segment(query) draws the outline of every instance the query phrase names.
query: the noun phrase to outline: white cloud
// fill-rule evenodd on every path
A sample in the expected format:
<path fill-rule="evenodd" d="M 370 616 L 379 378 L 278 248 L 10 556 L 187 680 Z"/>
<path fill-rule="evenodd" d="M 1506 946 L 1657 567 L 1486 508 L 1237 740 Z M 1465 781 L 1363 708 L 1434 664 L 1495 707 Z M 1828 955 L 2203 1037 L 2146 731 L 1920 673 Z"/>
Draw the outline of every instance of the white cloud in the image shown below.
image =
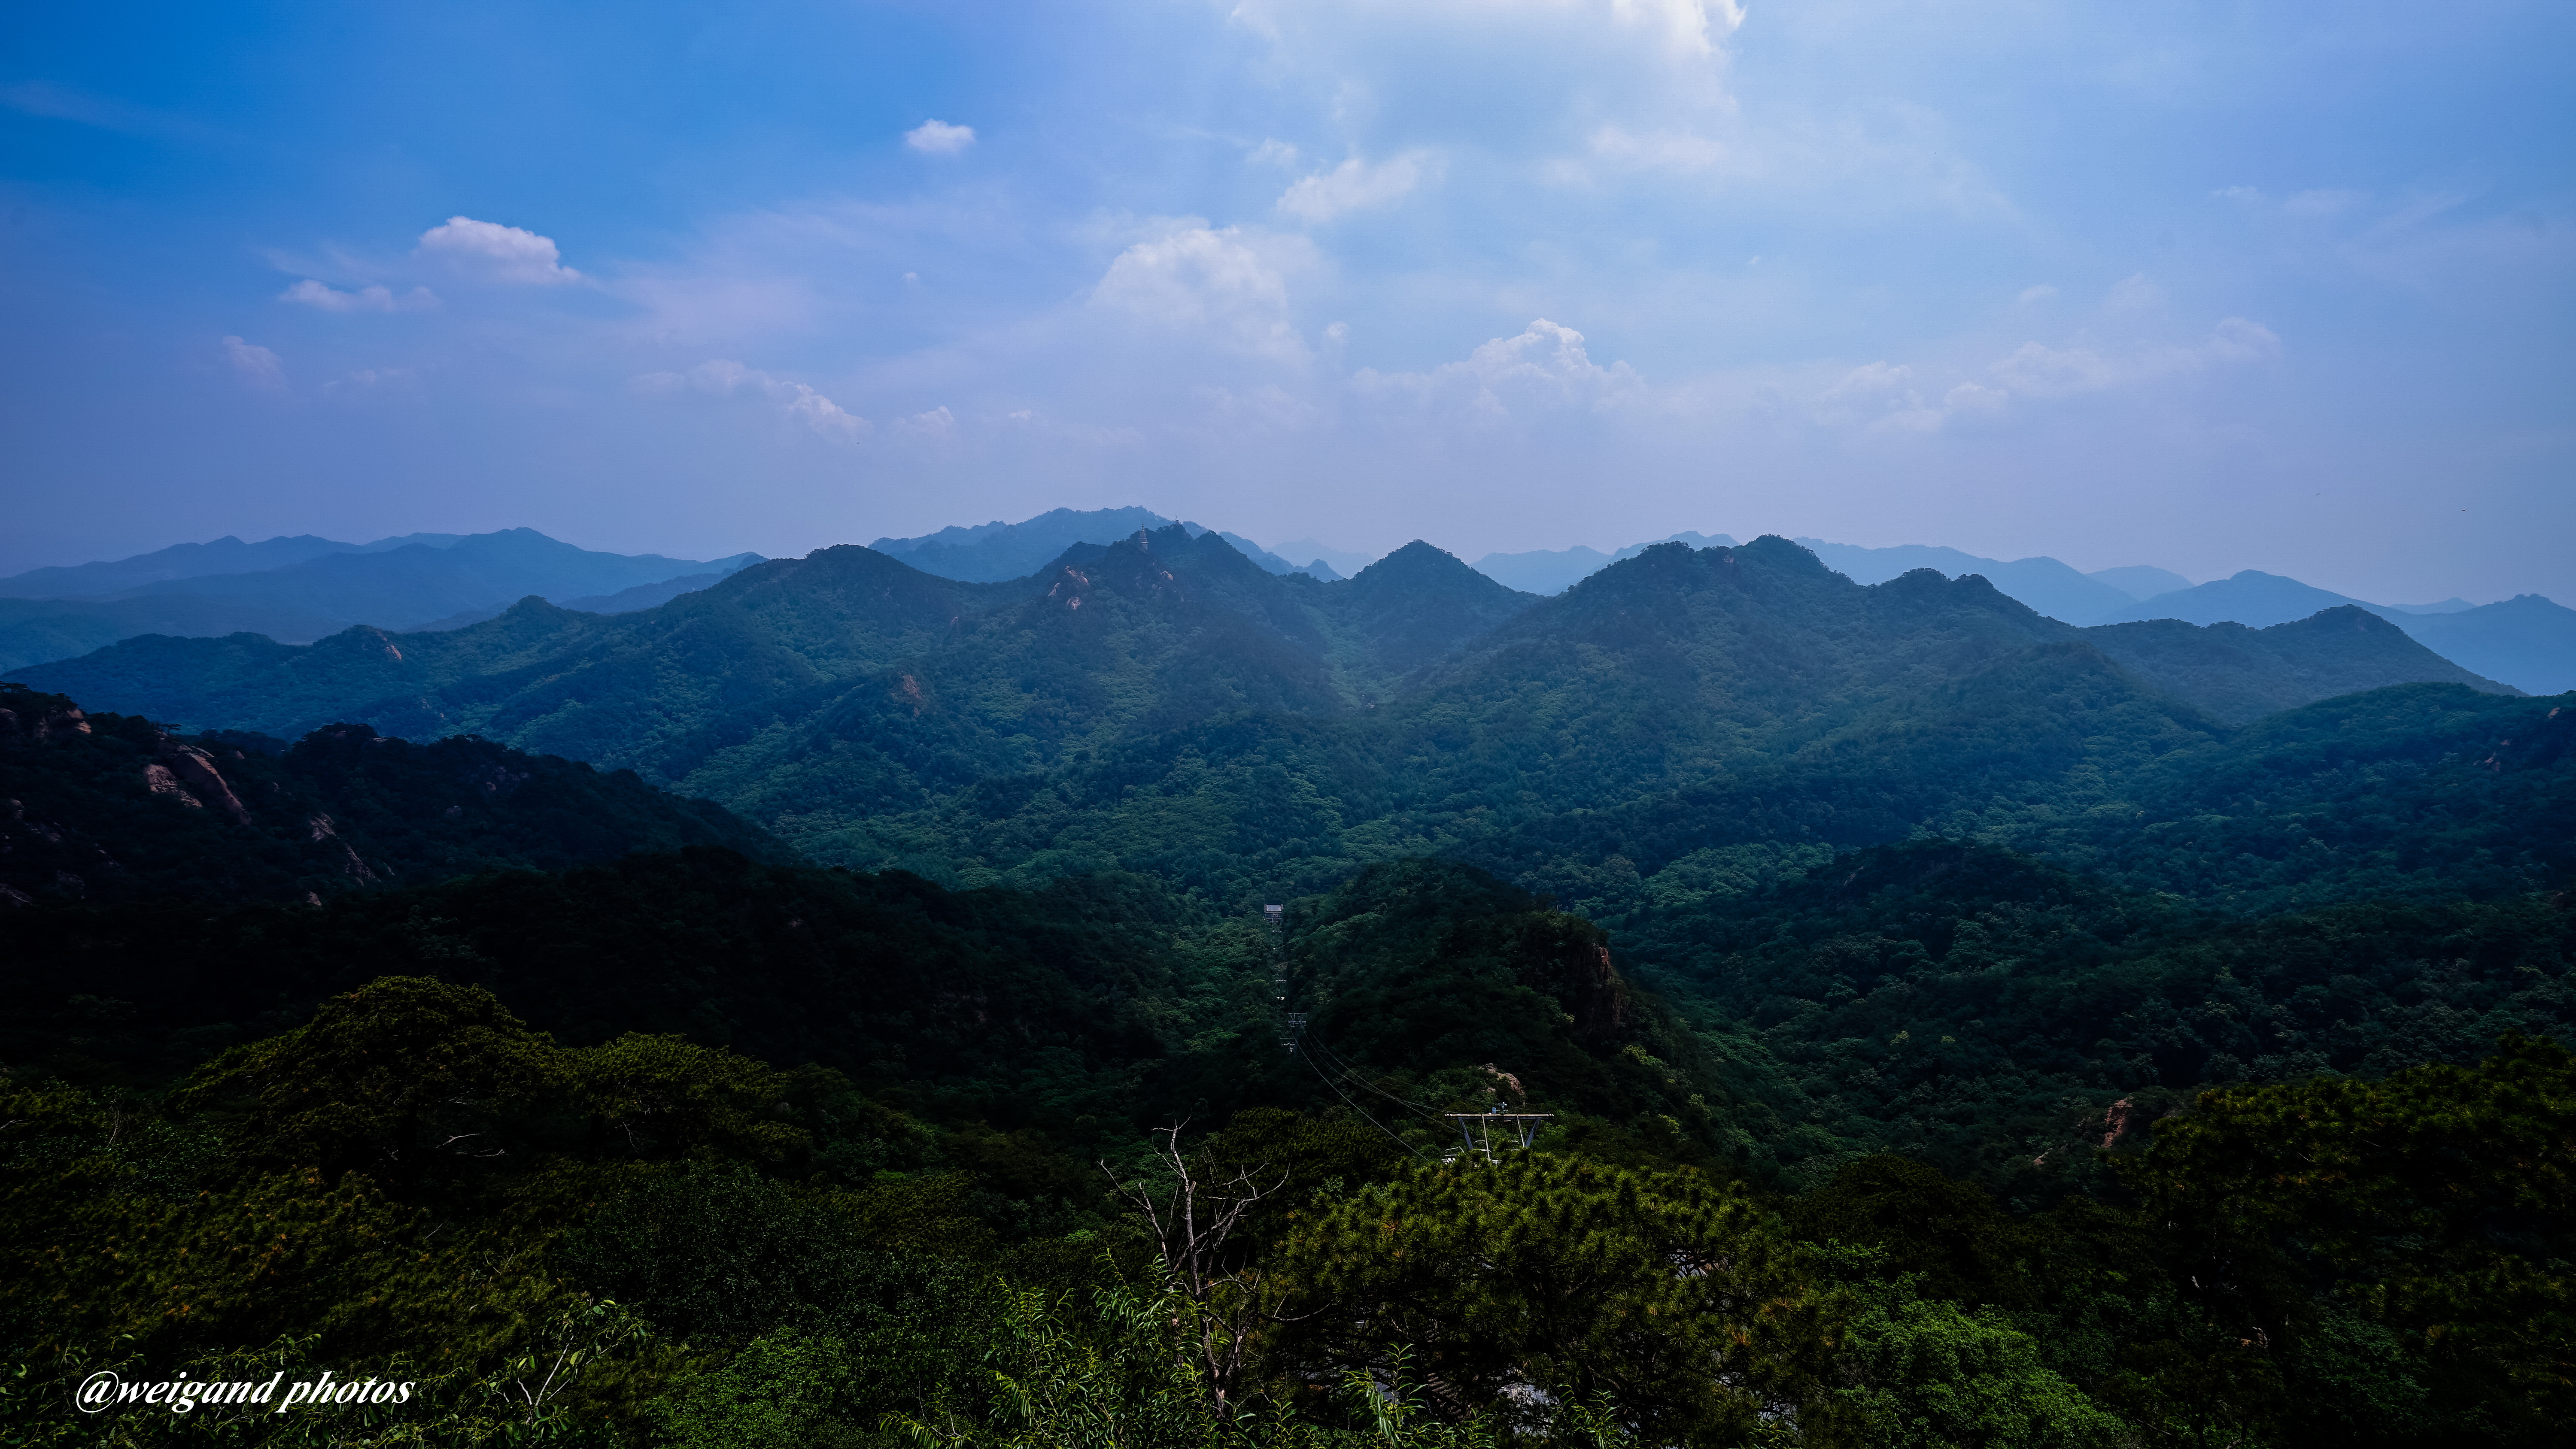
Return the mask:
<path fill-rule="evenodd" d="M 805 383 L 776 377 L 732 359 L 716 358 L 702 362 L 684 371 L 658 371 L 631 378 L 630 387 L 645 393 L 671 393 L 688 390 L 724 397 L 745 389 L 756 390 L 778 406 L 781 412 L 805 423 L 822 436 L 851 441 L 874 430 L 866 419 L 852 414 Z"/>
<path fill-rule="evenodd" d="M 1277 210 L 1310 223 L 1320 223 L 1346 213 L 1392 201 L 1412 191 L 1437 161 L 1431 153 L 1416 150 L 1373 165 L 1355 157 L 1328 172 L 1308 176 L 1293 183 L 1277 201 Z"/>
<path fill-rule="evenodd" d="M 931 118 L 919 126 L 904 133 L 905 144 L 912 149 L 930 155 L 957 155 L 974 143 L 977 135 L 971 126 L 947 123 Z"/>
<path fill-rule="evenodd" d="M 1673 54 L 1703 57 L 1744 22 L 1744 9 L 1736 0 L 1412 0 L 1408 3 L 1382 3 L 1368 7 L 1376 11 L 1465 26 L 1557 21 L 1632 33 Z M 1315 22 L 1332 25 L 1343 5 L 1328 0 L 1242 0 L 1232 8 L 1232 15 L 1275 43 Z"/>
<path fill-rule="evenodd" d="M 1282 168 L 1293 168 L 1299 164 L 1300 151 L 1295 145 L 1275 139 L 1266 139 L 1247 153 L 1246 159 L 1249 164 L 1274 166 Z"/>
<path fill-rule="evenodd" d="M 583 280 L 580 273 L 562 265 L 555 241 L 527 230 L 458 215 L 422 234 L 416 250 L 419 255 L 445 263 L 454 269 L 494 281 L 543 285 L 563 284 Z"/>
<path fill-rule="evenodd" d="M 1688 173 L 1712 170 L 1733 159 L 1733 154 L 1724 143 L 1686 132 L 1665 130 L 1636 135 L 1616 125 L 1603 125 L 1592 134 L 1589 144 L 1595 158 L 1623 170 L 1659 170 Z"/>
<path fill-rule="evenodd" d="M 383 285 L 371 285 L 354 292 L 338 291 L 316 280 L 304 279 L 292 285 L 279 294 L 279 299 L 334 313 L 361 311 L 389 312 L 430 309 L 439 305 L 439 299 L 425 287 L 417 287 L 398 297 Z"/>
<path fill-rule="evenodd" d="M 957 420 L 950 410 L 943 405 L 924 412 L 900 419 L 897 425 L 906 431 L 941 441 L 954 440 L 958 431 Z"/>
<path fill-rule="evenodd" d="M 1912 367 L 1880 360 L 1852 368 L 1817 397 L 1814 413 L 1818 420 L 1833 425 L 1858 426 L 1869 432 L 1927 432 L 1939 430 L 1946 418 L 1942 409 L 1925 405 L 1916 387 Z"/>
<path fill-rule="evenodd" d="M 2052 348 L 2032 340 L 1992 366 L 1991 373 L 2013 391 L 2035 397 L 2061 397 L 2223 367 L 2249 364 L 2277 356 L 2282 348 L 2278 337 L 2265 327 L 2240 317 L 2223 319 L 2202 342 L 2190 346 L 2158 345 L 2123 355 L 2105 353 L 2090 347 Z"/>
<path fill-rule="evenodd" d="M 286 383 L 282 358 L 271 349 L 247 342 L 242 337 L 229 335 L 222 338 L 221 353 L 224 361 L 248 384 L 265 391 L 284 392 Z"/>
<path fill-rule="evenodd" d="M 2040 283 L 2023 290 L 2016 299 L 2018 304 L 2026 306 L 2039 305 L 2055 299 L 2058 294 L 2058 288 L 2052 284 Z"/>
<path fill-rule="evenodd" d="M 2228 200 L 2242 204 L 2258 204 L 2267 199 L 2259 189 L 2249 186 L 2235 185 L 2217 189 L 2210 193 L 2212 199 Z"/>
<path fill-rule="evenodd" d="M 1579 407 L 1600 411 L 1645 400 L 1645 381 L 1623 361 L 1604 366 L 1590 360 L 1582 333 L 1543 318 L 1534 320 L 1519 336 L 1487 340 L 1462 361 L 1444 364 L 1428 372 L 1383 374 L 1364 368 L 1353 379 L 1354 388 L 1364 394 L 1409 395 L 1424 403 L 1445 402 L 1492 421 L 1515 416 L 1514 403 L 1524 411 Z"/>
<path fill-rule="evenodd" d="M 1214 231 L 1202 223 L 1186 224 L 1159 237 L 1129 246 L 1112 263 L 1093 290 L 1092 301 L 1168 329 L 1199 334 L 1233 351 L 1291 362 L 1303 362 L 1308 354 L 1303 340 L 1289 321 L 1286 280 L 1247 243 L 1238 227 Z"/>

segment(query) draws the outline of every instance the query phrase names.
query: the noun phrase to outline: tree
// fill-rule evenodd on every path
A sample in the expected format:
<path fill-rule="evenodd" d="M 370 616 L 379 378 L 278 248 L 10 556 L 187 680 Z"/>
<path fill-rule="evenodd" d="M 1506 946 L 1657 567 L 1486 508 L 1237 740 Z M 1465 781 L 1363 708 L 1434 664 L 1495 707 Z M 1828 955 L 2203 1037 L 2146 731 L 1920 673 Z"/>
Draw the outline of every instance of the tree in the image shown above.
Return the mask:
<path fill-rule="evenodd" d="M 1238 1409 L 1237 1392 L 1259 1332 L 1277 1318 L 1283 1295 L 1274 1274 L 1229 1249 L 1232 1239 L 1262 1202 L 1279 1194 L 1289 1174 L 1264 1164 L 1241 1167 L 1228 1174 L 1211 1173 L 1179 1149 L 1180 1123 L 1164 1129 L 1156 1164 L 1166 1177 L 1160 1185 L 1138 1180 L 1120 1184 L 1120 1190 L 1139 1210 L 1156 1242 L 1160 1264 L 1174 1299 L 1187 1310 L 1180 1351 L 1220 1419 Z"/>
<path fill-rule="evenodd" d="M 529 1029 L 487 990 L 420 977 L 385 977 L 323 1002 L 310 1022 L 287 1032 L 228 1051 L 198 1070 L 171 1100 L 180 1113 L 211 1109 L 228 1123 L 235 1148 L 253 1162 L 338 1171 L 357 1168 L 399 1187 L 417 1186 L 432 1169 L 503 1158 L 513 1149 L 512 1111 L 561 1083 L 565 1061 L 549 1036 Z"/>
<path fill-rule="evenodd" d="M 1613 1418 L 1649 1443 L 1727 1443 L 1831 1414 L 1820 1376 L 1833 1344 L 1828 1302 L 1805 1273 L 1799 1253 L 1772 1228 L 1741 1188 L 1719 1188 L 1694 1169 L 1641 1172 L 1574 1157 L 1524 1153 L 1494 1165 L 1471 1159 L 1417 1170 L 1340 1202 L 1291 1234 L 1279 1270 L 1294 1288 L 1293 1307 L 1315 1315 L 1288 1334 L 1282 1361 L 1308 1375 L 1333 1364 L 1391 1373 L 1401 1351 L 1421 1367 L 1431 1398 L 1452 1421 L 1496 1405 L 1538 1430 L 1573 1407 L 1606 1400 Z"/>
<path fill-rule="evenodd" d="M 2159 1219 L 2221 1269 L 2269 1251 L 2325 1277 L 2373 1316 L 2417 1332 L 2456 1405 L 2476 1430 L 2499 1439 L 2543 1443 L 2576 1419 L 2576 1222 L 2576 1057 L 2555 1043 L 2506 1034 L 2496 1055 L 2473 1068 L 2428 1064 L 2373 1081 L 2333 1077 L 2204 1093 L 2194 1114 L 2159 1124 L 2154 1146 L 2127 1170 Z"/>

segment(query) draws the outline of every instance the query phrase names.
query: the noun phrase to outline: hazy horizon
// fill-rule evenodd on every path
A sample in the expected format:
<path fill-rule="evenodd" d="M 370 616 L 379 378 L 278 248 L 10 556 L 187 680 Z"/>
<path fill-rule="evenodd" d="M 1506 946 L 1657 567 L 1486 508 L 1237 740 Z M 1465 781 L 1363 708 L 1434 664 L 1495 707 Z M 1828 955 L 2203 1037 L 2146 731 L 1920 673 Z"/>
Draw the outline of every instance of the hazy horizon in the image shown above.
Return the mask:
<path fill-rule="evenodd" d="M 0 64 L 0 304 L 9 320 L 0 575 L 218 538 L 536 529 L 591 549 L 712 559 L 1131 503 L 1271 543 L 1305 537 L 1371 555 L 1420 536 L 1465 558 L 1723 531 L 2169 569 L 2205 581 L 2252 568 L 2387 602 L 2576 595 L 2569 120 L 2561 68 L 2576 16 L 2533 3 L 2279 14 L 2206 4 L 2069 16 L 1988 2 L 1932 11 L 1875 0 L 1779 8 L 1714 0 L 1173 0 L 1115 7 L 449 7 L 417 12 L 53 11 L 22 18 Z"/>

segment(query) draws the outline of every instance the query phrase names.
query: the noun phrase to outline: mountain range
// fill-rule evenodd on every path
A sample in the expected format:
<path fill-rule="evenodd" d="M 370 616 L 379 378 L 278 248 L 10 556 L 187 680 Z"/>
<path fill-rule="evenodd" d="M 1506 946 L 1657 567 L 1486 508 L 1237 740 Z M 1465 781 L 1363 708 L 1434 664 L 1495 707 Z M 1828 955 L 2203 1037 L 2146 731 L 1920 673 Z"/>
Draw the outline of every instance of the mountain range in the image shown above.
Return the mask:
<path fill-rule="evenodd" d="M 0 581 L 0 669 L 64 658 L 144 633 L 204 636 L 249 632 L 300 644 L 356 623 L 399 631 L 451 629 L 489 619 L 531 592 L 567 609 L 599 613 L 635 612 L 706 587 L 759 555 L 706 562 L 589 553 L 521 529 L 485 535 L 414 534 L 357 545 L 308 536 L 181 545 L 125 560 L 35 570 Z M 2082 573 L 2050 557 L 2000 561 L 1937 546 L 1868 548 L 1803 537 L 1797 541 L 1858 584 L 1876 584 L 1926 566 L 1958 578 L 1973 573 L 2046 616 L 2081 625 L 2177 618 L 2202 625 L 2230 622 L 2260 629 L 2349 604 L 2378 614 L 2473 673 L 2538 694 L 2576 688 L 2576 613 L 2534 594 L 2482 607 L 2457 599 L 2422 605 L 2378 605 L 2254 570 L 2198 586 L 2170 571 L 2142 564 Z M 930 574 L 963 582 L 1002 582 L 1029 576 L 1076 544 L 1096 546 L 1175 522 L 1141 507 L 1081 511 L 1061 508 L 1021 522 L 947 528 L 915 538 L 880 538 L 871 547 Z M 1585 547 L 1483 556 L 1473 567 L 1511 589 L 1546 597 L 1661 541 L 1731 548 L 1732 537 L 1685 532 L 1607 552 Z M 1266 571 L 1335 582 L 1371 560 L 1306 539 L 1271 550 L 1228 530 L 1217 534 Z M 399 555 L 373 564 L 350 556 Z M 1208 529 L 1180 522 L 1193 537 Z"/>
<path fill-rule="evenodd" d="M 1227 1442 L 1173 1333 L 1207 1320 L 1171 1276 L 1184 1251 L 1119 1186 L 1192 1173 L 1231 1220 L 1237 1281 L 1294 1285 L 1240 1383 L 1279 1442 L 1457 1444 L 1456 1422 L 1578 1363 L 1603 1386 L 1550 1442 L 1738 1442 L 1755 1417 L 1680 1416 L 1707 1363 L 1772 1353 L 1784 1444 L 2005 1438 L 2052 1443 L 2557 1444 L 2571 1409 L 2554 1268 L 2576 1250 L 2564 1159 L 2576 1093 L 2576 708 L 2470 675 L 2376 612 L 2345 603 L 2265 628 L 2155 618 L 2081 628 L 1936 566 L 1862 584 L 1790 539 L 1648 545 L 1547 597 L 1512 589 L 1419 540 L 1338 581 L 1267 568 L 1222 534 L 1175 523 L 1066 546 L 1020 578 L 952 579 L 854 545 L 760 563 L 626 614 L 567 609 L 535 596 L 449 630 L 134 638 L 0 685 L 1 1189 L 25 1232 L 0 1241 L 0 1321 L 25 1348 L 0 1439 L 45 1438 L 103 1360 L 246 1384 L 299 1362 L 421 1365 L 424 1408 L 376 1425 L 425 1443 L 506 1438 L 536 1395 L 477 1395 L 541 1358 L 567 1375 L 557 1426 L 616 1443 L 889 1442 L 889 1423 L 934 1421 L 954 1442 Z M 1442 1398 L 1396 1402 L 1418 1348 Z M 1308 1389 L 1352 1382 L 1347 1423 Z"/>
<path fill-rule="evenodd" d="M 1080 511 L 1061 508 L 1015 524 L 996 521 L 976 526 L 951 526 L 917 538 L 879 538 L 868 546 L 930 574 L 966 582 L 1001 582 L 1030 576 L 1074 545 L 1107 545 L 1138 531 L 1168 528 L 1177 522 L 1140 507 Z M 1227 542 L 1266 571 L 1276 574 L 1303 572 L 1327 583 L 1344 577 L 1320 556 L 1299 565 L 1235 533 L 1218 531 Z M 1209 530 L 1194 522 L 1179 524 L 1194 537 Z"/>
<path fill-rule="evenodd" d="M 1681 541 L 1697 548 L 1735 546 L 1735 540 L 1727 535 L 1704 536 L 1694 532 L 1684 532 L 1606 553 L 1581 545 L 1561 550 L 1542 550 L 1510 554 L 1490 553 L 1479 559 L 1472 567 L 1507 586 L 1538 595 L 1555 595 L 1608 565 L 1637 555 L 1657 543 Z"/>
<path fill-rule="evenodd" d="M 2576 612 L 2536 594 L 2478 607 L 2456 598 L 2428 605 L 2386 605 L 2356 599 L 2253 569 L 2200 585 L 2167 570 L 2140 565 L 2083 573 L 2049 556 L 1999 561 L 1948 548 L 1917 545 L 1871 548 L 1800 538 L 1824 563 L 1862 584 L 1882 583 L 1915 568 L 1932 568 L 1955 578 L 1975 574 L 2044 615 L 2083 626 L 2170 618 L 2201 625 L 2233 623 L 2259 629 L 2303 619 L 2327 609 L 2351 605 L 2385 617 L 2436 652 L 2478 674 L 2538 695 L 2576 690 Z M 1551 595 L 1619 559 L 1632 557 L 1652 544 L 1636 544 L 1609 554 L 1587 548 L 1487 556 L 1475 565 L 1494 578 L 1530 592 Z M 1674 535 L 1703 546 L 1726 540 Z"/>
<path fill-rule="evenodd" d="M 247 544 L 228 538 L 209 545 L 183 545 L 119 562 L 35 570 L 0 581 L 0 669 L 70 657 L 140 634 L 214 636 L 246 632 L 292 642 L 309 641 L 357 624 L 398 629 L 438 628 L 480 619 L 529 594 L 605 611 L 651 606 L 674 592 L 630 594 L 687 579 L 696 587 L 759 560 L 751 553 L 711 562 L 586 551 L 524 528 L 477 535 L 414 535 L 355 546 L 307 536 Z"/>
<path fill-rule="evenodd" d="M 1885 842 L 1940 821 L 2022 832 L 2120 798 L 2121 782 L 2167 754 L 2221 749 L 2243 723 L 2320 700 L 2408 682 L 2513 694 L 2438 657 L 2380 617 L 2348 606 L 2268 629 L 2161 622 L 2079 629 L 2038 614 L 1982 581 L 1924 569 L 1863 587 L 1783 538 L 1708 549 L 1658 544 L 1547 600 L 1510 590 L 1425 543 L 1410 544 L 1342 582 L 1266 572 L 1219 536 L 1174 524 L 1104 545 L 1075 544 L 1037 575 L 998 584 L 948 580 L 850 545 L 758 565 L 651 610 L 604 618 L 525 599 L 494 620 L 431 634 L 355 628 L 305 647 L 254 638 L 144 638 L 16 675 L 88 705 L 175 723 L 293 735 L 336 722 L 418 739 L 464 734 L 613 768 L 725 806 L 827 863 L 902 867 L 958 883 L 1135 868 L 1225 891 L 1276 891 L 1396 855 L 1443 850 L 1533 879 L 1624 852 L 1643 871 L 1707 846 Z M 1569 845 L 1604 821 L 1676 810 L 1704 826 L 1621 826 L 1608 844 Z"/>

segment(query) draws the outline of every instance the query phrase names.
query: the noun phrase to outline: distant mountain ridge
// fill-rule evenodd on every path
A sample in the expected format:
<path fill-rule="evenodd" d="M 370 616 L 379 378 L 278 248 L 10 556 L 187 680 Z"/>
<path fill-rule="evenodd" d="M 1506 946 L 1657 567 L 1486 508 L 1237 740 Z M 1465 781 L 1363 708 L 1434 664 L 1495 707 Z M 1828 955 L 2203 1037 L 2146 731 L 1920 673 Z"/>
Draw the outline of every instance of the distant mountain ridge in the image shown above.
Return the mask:
<path fill-rule="evenodd" d="M 493 869 L 554 869 L 612 860 L 633 851 L 715 844 L 782 863 L 795 857 L 783 844 L 710 802 L 671 797 L 626 774 L 465 738 L 415 743 L 381 737 L 364 726 L 330 726 L 294 743 L 250 732 L 174 735 L 139 717 L 84 711 L 68 698 L 0 684 L 0 768 L 12 797 L 0 806 L 0 906 L 46 900 L 125 902 L 207 894 L 228 901 L 288 901 L 368 886 L 418 884 Z"/>
<path fill-rule="evenodd" d="M 1014 524 L 997 521 L 971 527 L 951 526 L 918 538 L 878 538 L 869 547 L 934 575 L 964 582 L 1003 582 L 1035 575 L 1073 546 L 1105 547 L 1139 532 L 1182 526 L 1193 536 L 1210 531 L 1200 524 L 1169 519 L 1141 507 L 1082 511 L 1060 508 Z M 1344 577 L 1321 558 L 1297 564 L 1236 533 L 1219 530 L 1220 537 L 1269 573 L 1307 572 L 1324 583 Z"/>
<path fill-rule="evenodd" d="M 2168 619 L 2203 625 L 2232 622 L 2259 628 L 2309 617 L 2324 609 L 2352 607 L 2383 617 L 2438 653 L 2468 669 L 2533 694 L 2554 694 L 2576 689 L 2576 612 L 2536 594 L 2494 604 L 2468 607 L 2462 600 L 2411 608 L 2370 603 L 2308 585 L 2294 579 L 2249 569 L 2227 578 L 2147 600 L 2108 616 L 2112 623 Z"/>
<path fill-rule="evenodd" d="M 2386 605 L 2364 601 L 2256 570 L 2196 586 L 2183 576 L 2152 566 L 2133 565 L 2084 573 L 2045 555 L 2003 562 L 1944 547 L 1917 545 L 1871 548 L 1802 537 L 1797 542 L 1861 585 L 1887 582 L 1914 568 L 1931 568 L 1953 578 L 1975 575 L 2046 616 L 2082 626 L 2178 619 L 2197 625 L 2237 624 L 2259 630 L 2310 618 L 2330 608 L 2357 607 L 2388 620 L 2467 672 L 2535 695 L 2576 690 L 2576 613 L 2535 594 L 2481 607 L 2456 598 L 2425 605 Z M 1635 556 L 1652 544 L 1636 544 L 1609 555 L 1586 547 L 1516 554 L 1488 554 L 1476 566 L 1501 581 L 1540 595 L 1556 593 L 1618 560 Z M 1674 535 L 1693 542 L 1699 534 Z"/>
<path fill-rule="evenodd" d="M 357 545 L 311 535 L 279 536 L 252 545 L 230 535 L 204 544 L 181 544 L 121 560 L 94 562 L 75 566 L 39 568 L 0 579 L 0 598 L 63 598 L 96 597 L 159 582 L 224 574 L 258 572 L 297 564 L 326 554 L 383 552 L 407 546 L 449 547 L 467 536 L 455 534 L 415 533 Z"/>
<path fill-rule="evenodd" d="M 1695 548 L 1736 546 L 1730 535 L 1707 536 L 1685 531 L 1645 543 L 1633 544 L 1608 554 L 1582 545 L 1560 550 L 1542 550 L 1511 554 L 1489 553 L 1475 563 L 1475 568 L 1509 587 L 1544 596 L 1557 594 L 1613 563 L 1636 556 L 1648 548 L 1666 542 L 1683 542 Z"/>
<path fill-rule="evenodd" d="M 2503 691 L 2439 658 L 2378 617 L 2350 608 L 2272 630 L 2162 624 L 2086 630 L 2041 616 L 1980 580 L 1921 570 L 1860 586 L 1784 538 L 1710 550 L 1658 544 L 1545 601 L 1513 591 L 1418 540 L 1341 583 L 1266 572 L 1218 535 L 1173 524 L 1103 545 L 1074 544 L 1036 576 L 992 584 L 945 579 L 855 545 L 761 564 L 651 610 L 606 617 L 524 600 L 496 619 L 439 634 L 353 629 L 301 648 L 258 638 L 133 640 L 82 659 L 20 671 L 27 682 L 159 719 L 287 733 L 342 720 L 417 739 L 465 733 L 614 768 L 723 804 L 828 863 L 895 865 L 952 881 L 1130 868 L 1201 880 L 1260 868 L 1323 880 L 1361 860 L 1449 847 L 1519 872 L 1550 859 L 1547 830 L 1694 782 L 1719 791 L 1711 817 L 1740 839 L 1887 840 L 1997 791 L 2051 794 L 2140 756 L 2220 739 L 2233 725 L 2315 700 L 2409 682 Z"/>
<path fill-rule="evenodd" d="M 0 670 L 71 656 L 123 639 L 148 634 L 214 636 L 244 632 L 303 643 L 358 624 L 407 631 L 468 616 L 484 617 L 527 595 L 602 602 L 625 591 L 685 577 L 721 576 L 760 559 L 751 553 L 712 562 L 587 551 L 523 528 L 469 536 L 434 535 L 435 542 L 381 540 L 380 545 L 312 550 L 328 540 L 288 539 L 230 549 L 204 545 L 191 554 L 169 549 L 135 560 L 18 576 L 39 586 L 86 587 L 117 582 L 114 591 L 73 598 L 0 598 Z M 291 561 L 254 571 L 213 573 L 186 570 L 275 557 Z"/>

